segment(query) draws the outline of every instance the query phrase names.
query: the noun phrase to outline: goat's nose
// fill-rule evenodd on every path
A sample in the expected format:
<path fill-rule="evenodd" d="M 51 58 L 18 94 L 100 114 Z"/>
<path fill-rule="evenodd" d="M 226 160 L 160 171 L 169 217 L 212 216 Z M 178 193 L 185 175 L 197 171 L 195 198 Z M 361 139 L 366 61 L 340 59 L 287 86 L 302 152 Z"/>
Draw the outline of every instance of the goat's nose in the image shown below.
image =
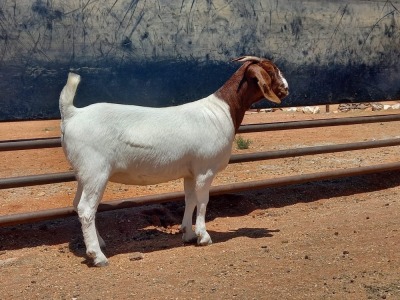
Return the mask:
<path fill-rule="evenodd" d="M 281 85 L 279 91 L 280 89 L 280 93 L 279 93 L 281 97 L 285 97 L 289 95 L 289 90 L 287 86 L 285 85 Z"/>

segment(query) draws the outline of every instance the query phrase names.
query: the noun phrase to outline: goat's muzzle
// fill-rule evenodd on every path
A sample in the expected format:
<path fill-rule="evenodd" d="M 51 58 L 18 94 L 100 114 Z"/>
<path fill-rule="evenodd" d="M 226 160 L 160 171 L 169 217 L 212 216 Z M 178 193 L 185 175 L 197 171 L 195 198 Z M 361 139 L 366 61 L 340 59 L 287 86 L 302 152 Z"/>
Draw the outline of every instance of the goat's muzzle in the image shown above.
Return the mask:
<path fill-rule="evenodd" d="M 279 86 L 277 91 L 277 95 L 281 100 L 289 95 L 289 91 L 287 86 L 283 85 L 282 85 L 280 86 Z"/>

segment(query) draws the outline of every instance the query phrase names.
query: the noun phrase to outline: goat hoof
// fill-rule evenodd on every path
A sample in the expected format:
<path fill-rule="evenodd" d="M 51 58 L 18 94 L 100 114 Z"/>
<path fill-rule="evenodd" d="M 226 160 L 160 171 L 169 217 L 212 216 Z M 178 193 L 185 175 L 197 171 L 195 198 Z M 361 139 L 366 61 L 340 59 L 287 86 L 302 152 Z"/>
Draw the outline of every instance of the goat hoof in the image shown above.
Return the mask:
<path fill-rule="evenodd" d="M 209 235 L 208 234 L 203 237 L 199 236 L 197 240 L 197 244 L 200 246 L 206 246 L 212 244 L 212 241 Z"/>
<path fill-rule="evenodd" d="M 194 235 L 194 233 L 190 235 L 189 233 L 184 233 L 182 237 L 183 242 L 186 243 L 193 244 L 191 243 L 196 243 L 198 238 L 197 237 L 195 233 Z"/>
<path fill-rule="evenodd" d="M 182 239 L 185 244 L 193 244 L 197 242 L 197 237 L 189 238 L 187 238 L 183 237 Z"/>
<path fill-rule="evenodd" d="M 103 261 L 95 262 L 94 265 L 96 267 L 105 267 L 109 265 L 109 264 L 108 260 Z"/>

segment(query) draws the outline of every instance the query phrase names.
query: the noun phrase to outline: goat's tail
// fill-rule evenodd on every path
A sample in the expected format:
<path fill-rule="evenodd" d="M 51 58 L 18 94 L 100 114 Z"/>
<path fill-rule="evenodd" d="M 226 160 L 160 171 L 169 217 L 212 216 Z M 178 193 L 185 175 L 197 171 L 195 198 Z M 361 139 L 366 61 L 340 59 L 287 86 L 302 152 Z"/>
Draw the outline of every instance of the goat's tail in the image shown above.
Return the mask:
<path fill-rule="evenodd" d="M 73 102 L 77 88 L 78 85 L 80 81 L 80 76 L 78 75 L 79 74 L 69 73 L 67 82 L 62 91 L 60 95 L 59 104 L 60 111 L 61 115 L 61 118 L 64 119 L 69 118 L 73 113 L 75 109 Z"/>

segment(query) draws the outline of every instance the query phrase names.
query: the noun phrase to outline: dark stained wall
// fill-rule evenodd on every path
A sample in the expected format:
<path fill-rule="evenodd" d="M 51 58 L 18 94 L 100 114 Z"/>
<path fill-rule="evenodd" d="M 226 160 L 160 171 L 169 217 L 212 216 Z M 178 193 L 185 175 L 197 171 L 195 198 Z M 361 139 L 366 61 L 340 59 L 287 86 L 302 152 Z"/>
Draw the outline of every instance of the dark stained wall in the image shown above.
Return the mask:
<path fill-rule="evenodd" d="M 47 118 L 59 118 L 58 97 L 70 69 L 83 76 L 76 100 L 78 106 L 104 101 L 152 106 L 176 105 L 206 96 L 216 90 L 239 65 L 228 62 L 233 58 L 246 54 L 273 59 L 281 68 L 289 82 L 291 94 L 285 101 L 284 106 L 394 99 L 400 99 L 399 53 L 400 49 L 400 1 L 346 1 L 254 0 L 250 1 L 206 0 L 182 0 L 178 1 L 156 0 L 0 0 L 0 120 Z"/>

